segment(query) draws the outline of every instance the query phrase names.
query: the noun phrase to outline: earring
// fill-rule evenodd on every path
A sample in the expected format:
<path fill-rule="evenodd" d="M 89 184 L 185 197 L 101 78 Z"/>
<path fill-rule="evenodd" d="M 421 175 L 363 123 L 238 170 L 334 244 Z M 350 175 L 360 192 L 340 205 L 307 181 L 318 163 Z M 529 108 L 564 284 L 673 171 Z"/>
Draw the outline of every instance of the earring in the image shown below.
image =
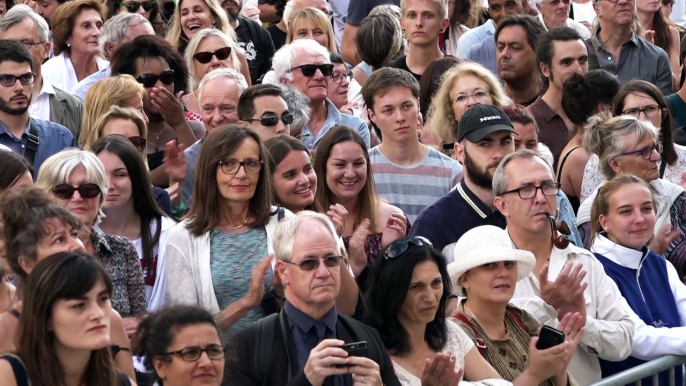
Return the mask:
<path fill-rule="evenodd" d="M 67 43 L 67 47 L 70 47 L 71 46 L 70 43 Z"/>

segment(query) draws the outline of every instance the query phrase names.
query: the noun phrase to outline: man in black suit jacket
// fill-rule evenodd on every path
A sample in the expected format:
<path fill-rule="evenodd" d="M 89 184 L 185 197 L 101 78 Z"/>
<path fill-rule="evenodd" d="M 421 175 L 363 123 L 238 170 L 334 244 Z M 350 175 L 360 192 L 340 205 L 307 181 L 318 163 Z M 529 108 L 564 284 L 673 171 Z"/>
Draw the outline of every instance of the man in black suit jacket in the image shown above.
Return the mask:
<path fill-rule="evenodd" d="M 348 269 L 343 255 L 344 248 L 329 218 L 324 215 L 309 211 L 303 211 L 294 216 L 286 218 L 278 224 L 274 236 L 275 269 L 284 285 L 286 304 L 281 313 L 263 318 L 252 326 L 240 331 L 230 338 L 228 344 L 225 375 L 222 386 L 279 385 L 349 386 L 356 385 L 393 386 L 400 385 L 389 357 L 376 330 L 353 319 L 337 314 L 335 304 L 340 287 L 340 269 Z M 368 349 L 367 357 L 350 355 L 342 348 L 343 344 L 366 341 Z"/>

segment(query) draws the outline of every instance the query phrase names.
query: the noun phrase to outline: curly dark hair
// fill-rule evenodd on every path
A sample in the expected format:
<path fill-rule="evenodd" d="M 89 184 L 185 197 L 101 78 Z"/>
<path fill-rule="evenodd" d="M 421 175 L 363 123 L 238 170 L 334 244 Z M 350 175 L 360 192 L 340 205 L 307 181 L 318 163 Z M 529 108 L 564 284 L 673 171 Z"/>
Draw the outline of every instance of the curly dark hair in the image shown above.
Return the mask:
<path fill-rule="evenodd" d="M 174 92 L 175 94 L 181 91 L 187 92 L 189 87 L 189 72 L 185 60 L 181 54 L 175 49 L 162 37 L 155 35 L 146 35 L 136 37 L 133 41 L 120 45 L 112 55 L 110 63 L 112 76 L 123 74 L 127 74 L 135 77 L 137 63 L 137 59 L 142 58 L 158 57 L 164 59 L 175 73 Z"/>
<path fill-rule="evenodd" d="M 379 258 L 372 267 L 368 279 L 368 287 L 365 298 L 365 306 L 366 312 L 363 318 L 364 322 L 378 331 L 387 350 L 393 355 L 401 356 L 412 352 L 407 331 L 398 319 L 398 313 L 407 296 L 414 269 L 418 264 L 429 260 L 436 264 L 440 273 L 443 286 L 443 292 L 433 321 L 429 322 L 426 327 L 425 340 L 432 350 L 441 351 L 447 343 L 447 330 L 445 312 L 448 296 L 451 292 L 450 278 L 447 271 L 445 257 L 439 252 L 428 246 L 418 246 L 408 242 L 408 249 L 398 257 L 391 259 Z M 407 242 L 407 238 L 401 239 L 390 245 L 382 252 L 381 256 L 396 243 Z"/>

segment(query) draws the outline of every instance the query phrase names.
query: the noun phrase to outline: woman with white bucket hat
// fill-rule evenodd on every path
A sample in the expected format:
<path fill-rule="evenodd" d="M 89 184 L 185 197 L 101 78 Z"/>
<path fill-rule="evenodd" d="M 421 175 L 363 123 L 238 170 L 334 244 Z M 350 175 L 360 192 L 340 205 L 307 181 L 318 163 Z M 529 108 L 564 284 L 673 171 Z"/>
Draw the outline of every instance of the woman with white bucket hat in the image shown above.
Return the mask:
<path fill-rule="evenodd" d="M 567 367 L 583 334 L 582 316 L 577 313 L 566 315 L 557 327 L 565 336 L 566 341 L 554 347 L 542 350 L 536 348 L 539 323 L 528 313 L 509 304 L 513 296 L 517 282 L 528 275 L 535 267 L 535 257 L 531 252 L 514 248 L 505 230 L 490 225 L 475 228 L 465 233 L 457 242 L 454 249 L 454 261 L 447 266 L 454 293 L 462 296 L 457 309 L 450 319 L 458 323 L 476 344 L 480 352 L 503 378 L 517 384 L 526 379 L 524 384 L 547 386 L 576 384 L 567 372 Z"/>

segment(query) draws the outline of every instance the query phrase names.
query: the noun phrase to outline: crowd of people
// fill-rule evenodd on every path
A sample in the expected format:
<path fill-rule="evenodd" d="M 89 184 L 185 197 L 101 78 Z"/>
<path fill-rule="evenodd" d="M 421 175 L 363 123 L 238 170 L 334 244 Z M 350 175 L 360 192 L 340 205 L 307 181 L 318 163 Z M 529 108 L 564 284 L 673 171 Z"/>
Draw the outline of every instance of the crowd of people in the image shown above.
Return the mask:
<path fill-rule="evenodd" d="M 588 385 L 666 355 L 686 355 L 686 78 L 683 65 L 686 54 L 686 3 L 682 0 L 328 0 L 0 0 L 0 384 L 11 386 L 187 385 L 516 386 Z M 664 372 L 642 384 L 667 385 L 671 374 Z M 673 369 L 677 386 L 686 383 L 684 364 Z"/>

